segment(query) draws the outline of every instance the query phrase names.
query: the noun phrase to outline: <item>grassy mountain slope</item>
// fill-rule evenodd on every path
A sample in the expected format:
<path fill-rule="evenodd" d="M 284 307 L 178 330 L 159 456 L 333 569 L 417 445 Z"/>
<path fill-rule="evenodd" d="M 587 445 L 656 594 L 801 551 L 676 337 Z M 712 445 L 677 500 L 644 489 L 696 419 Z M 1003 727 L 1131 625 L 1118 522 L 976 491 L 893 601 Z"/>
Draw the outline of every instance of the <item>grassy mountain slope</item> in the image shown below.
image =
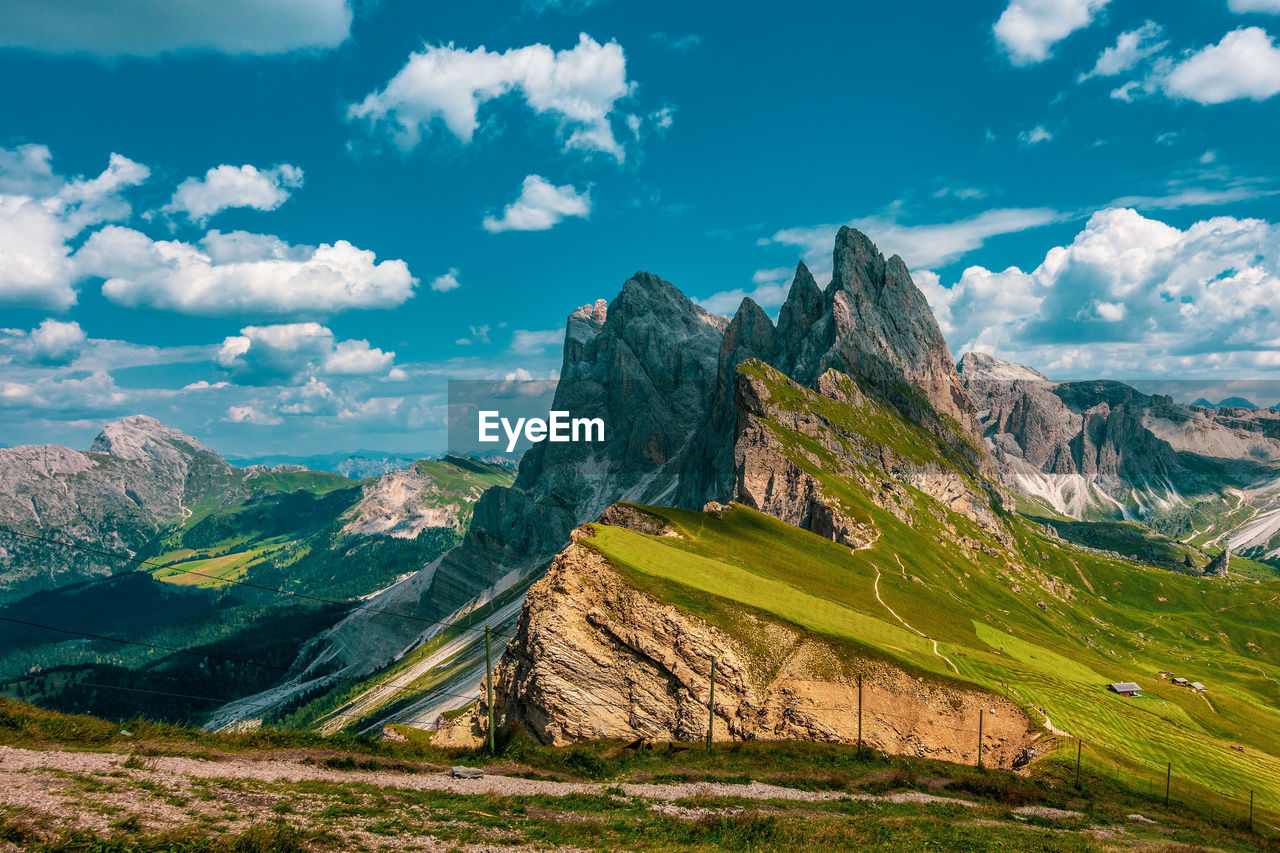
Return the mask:
<path fill-rule="evenodd" d="M 953 510 L 911 485 L 891 484 L 857 444 L 880 445 L 926 469 L 957 474 L 981 493 L 981 475 L 952 451 L 952 445 L 896 415 L 892 408 L 869 398 L 850 406 L 802 388 L 756 362 L 739 369 L 768 388 L 768 415 L 761 421 L 793 463 L 814 479 L 842 513 L 880 534 L 869 546 L 851 549 L 740 505 L 706 513 L 659 507 L 638 508 L 678 535 L 639 532 L 631 526 L 596 525 L 580 543 L 606 557 L 635 587 L 712 624 L 747 646 L 759 640 L 741 617 L 744 610 L 794 625 L 862 654 L 887 659 L 930 680 L 966 682 L 1007 696 L 1038 721 L 1083 740 L 1091 759 L 1152 777 L 1172 762 L 1176 776 L 1209 800 L 1263 791 L 1273 801 L 1280 784 L 1280 581 L 1202 578 L 1147 566 L 1080 547 L 1046 533 L 1043 525 L 991 505 L 1004 533 Z M 1135 680 L 1144 688 L 1142 697 L 1126 698 L 1106 691 L 1106 683 Z M 1159 678 L 1162 669 L 1208 685 L 1204 695 Z M 824 430 L 800 429 L 815 414 Z M 901 490 L 906 498 L 887 500 L 882 493 Z"/>

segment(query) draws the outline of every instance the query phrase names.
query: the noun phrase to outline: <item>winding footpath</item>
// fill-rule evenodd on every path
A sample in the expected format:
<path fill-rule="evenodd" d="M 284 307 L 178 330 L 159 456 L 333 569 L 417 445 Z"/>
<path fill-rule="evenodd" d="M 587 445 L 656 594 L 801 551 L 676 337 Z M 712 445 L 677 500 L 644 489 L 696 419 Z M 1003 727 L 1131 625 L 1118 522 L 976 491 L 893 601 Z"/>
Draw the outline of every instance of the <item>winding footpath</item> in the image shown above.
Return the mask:
<path fill-rule="evenodd" d="M 872 564 L 876 571 L 876 578 L 874 584 L 874 591 L 877 601 L 903 626 L 910 631 L 931 642 L 933 654 L 946 663 L 958 675 L 960 671 L 951 660 L 939 652 L 937 641 L 911 626 L 903 619 L 884 601 L 879 592 L 879 583 L 881 575 L 879 567 Z M 896 553 L 894 555 L 905 576 L 905 567 Z"/>

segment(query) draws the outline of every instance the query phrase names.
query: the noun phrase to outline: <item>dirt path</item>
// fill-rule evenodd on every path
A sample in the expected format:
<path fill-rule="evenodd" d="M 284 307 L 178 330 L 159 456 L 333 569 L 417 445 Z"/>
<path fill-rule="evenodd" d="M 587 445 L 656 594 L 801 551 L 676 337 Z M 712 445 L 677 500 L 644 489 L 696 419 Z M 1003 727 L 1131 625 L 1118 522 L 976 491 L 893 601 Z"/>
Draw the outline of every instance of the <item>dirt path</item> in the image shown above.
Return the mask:
<path fill-rule="evenodd" d="M 881 573 L 878 566 L 874 566 L 876 570 L 876 577 L 874 585 L 875 596 L 880 604 L 901 624 L 910 631 L 931 642 L 933 654 L 943 661 L 955 672 L 959 675 L 959 670 L 951 660 L 939 652 L 937 641 L 911 626 L 896 613 L 881 597 L 878 589 Z M 905 567 L 895 552 L 894 557 L 898 561 L 905 577 Z"/>
<path fill-rule="evenodd" d="M 1056 727 L 1052 722 L 1047 713 L 1044 713 L 1044 726 L 1048 731 L 1057 736 L 1070 738 L 1073 737 L 1070 733 Z"/>
<path fill-rule="evenodd" d="M 1073 558 L 1069 558 L 1077 573 L 1081 580 L 1091 593 L 1095 593 L 1094 587 L 1085 575 L 1077 563 Z"/>
<path fill-rule="evenodd" d="M 241 780 L 271 783 L 323 782 L 368 784 L 373 786 L 468 795 L 490 794 L 515 797 L 597 795 L 605 790 L 650 800 L 666 802 L 701 796 L 808 802 L 840 800 L 976 807 L 972 801 L 911 791 L 878 796 L 869 794 L 802 790 L 754 782 L 746 784 L 708 783 L 624 783 L 614 786 L 589 783 L 536 780 L 488 774 L 478 779 L 459 779 L 447 773 L 406 773 L 391 771 L 339 770 L 289 759 L 258 760 L 239 757 L 210 760 L 181 757 L 154 757 L 143 759 L 144 767 L 125 769 L 129 756 L 107 753 L 26 750 L 0 746 L 0 800 L 0 804 L 17 807 L 29 805 L 20 773 L 47 771 L 80 774 L 105 774 L 122 772 L 150 781 L 202 779 L 215 780 Z"/>

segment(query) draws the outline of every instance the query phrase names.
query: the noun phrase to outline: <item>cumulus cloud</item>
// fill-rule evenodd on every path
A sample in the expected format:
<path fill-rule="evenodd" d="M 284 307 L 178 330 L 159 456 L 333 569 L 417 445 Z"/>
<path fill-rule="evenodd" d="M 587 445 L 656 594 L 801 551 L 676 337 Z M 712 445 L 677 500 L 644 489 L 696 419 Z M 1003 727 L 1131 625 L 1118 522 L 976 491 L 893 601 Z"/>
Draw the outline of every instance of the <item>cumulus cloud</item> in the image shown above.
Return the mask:
<path fill-rule="evenodd" d="M 899 254 L 910 266 L 925 268 L 945 265 L 980 247 L 991 237 L 1028 230 L 1061 220 L 1062 214 L 1049 208 L 997 208 L 954 222 L 907 226 L 890 216 L 864 217 L 845 223 L 868 234 L 885 255 Z M 839 224 L 783 229 L 760 242 L 798 246 L 818 278 L 829 268 L 831 251 Z"/>
<path fill-rule="evenodd" d="M 461 286 L 458 278 L 459 272 L 458 268 L 450 268 L 447 272 L 434 278 L 429 284 L 430 290 L 438 292 L 448 292 L 456 289 Z"/>
<path fill-rule="evenodd" d="M 337 415 L 340 409 L 339 399 L 332 389 L 324 382 L 311 376 L 306 384 L 293 388 L 288 388 L 281 391 L 276 404 L 276 413 L 283 415 Z"/>
<path fill-rule="evenodd" d="M 492 234 L 510 230 L 533 231 L 550 229 L 567 217 L 586 217 L 590 215 L 591 203 L 589 189 L 579 192 L 571 185 L 556 186 L 538 175 L 529 175 L 524 179 L 519 197 L 505 207 L 501 217 L 486 216 L 483 221 L 483 227 Z"/>
<path fill-rule="evenodd" d="M 238 335 L 225 338 L 214 359 L 217 365 L 228 372 L 237 383 L 248 385 L 265 385 L 298 381 L 302 376 L 316 374 L 355 376 L 384 375 L 390 370 L 396 353 L 371 346 L 367 340 L 338 340 L 329 328 L 313 322 L 244 327 Z"/>
<path fill-rule="evenodd" d="M 86 347 L 87 335 L 77 322 L 63 322 L 49 317 L 30 331 L 5 329 L 0 331 L 0 364 L 11 362 L 44 366 L 65 365 L 74 360 Z"/>
<path fill-rule="evenodd" d="M 189 177 L 178 186 L 168 204 L 161 208 L 161 212 L 172 215 L 182 214 L 192 221 L 202 225 L 213 215 L 230 208 L 250 208 L 262 211 L 275 210 L 289 198 L 292 190 L 302 186 L 304 175 L 301 169 L 287 163 L 266 170 L 247 164 L 238 167 L 224 164 L 209 169 L 203 178 Z"/>
<path fill-rule="evenodd" d="M 412 54 L 404 67 L 382 88 L 349 107 L 348 117 L 375 126 L 386 126 L 401 149 L 413 149 L 437 121 L 464 144 L 471 142 L 480 123 L 480 106 L 513 92 L 534 113 L 556 121 L 566 148 L 605 153 L 623 162 L 626 154 L 614 135 L 611 118 L 617 102 L 631 94 L 635 85 L 627 79 L 626 60 L 622 47 L 616 41 L 600 44 L 584 33 L 575 47 L 557 52 L 543 43 L 492 53 L 482 46 L 470 51 L 451 44 L 428 46 L 421 52 Z"/>
<path fill-rule="evenodd" d="M 105 371 L 95 371 L 87 376 L 45 376 L 29 382 L 0 381 L 0 407 L 9 415 L 16 415 L 26 411 L 57 412 L 62 418 L 72 418 L 118 411 L 128 400 L 127 394 L 116 386 L 113 378 Z"/>
<path fill-rule="evenodd" d="M 283 418 L 263 412 L 253 405 L 233 405 L 228 408 L 223 420 L 232 423 L 258 425 L 262 426 L 271 425 L 277 425 L 283 422 Z"/>
<path fill-rule="evenodd" d="M 1217 216 L 1180 229 L 1125 208 L 1110 208 L 1095 213 L 1070 245 L 1051 248 L 1040 265 L 1027 273 L 1014 266 L 999 272 L 970 266 L 951 287 L 942 286 L 931 273 L 916 275 L 956 353 L 974 349 L 991 351 L 1059 375 L 1122 374 L 1140 364 L 1152 375 L 1174 375 L 1193 370 L 1265 368 L 1280 334 L 1280 317 L 1273 309 L 1280 301 L 1280 228 L 1261 220 Z"/>
<path fill-rule="evenodd" d="M 110 4 L 76 0 L 42 0 L 38 3 L 0 2 L 0 47 L 24 48 L 57 54 L 80 53 L 102 58 L 125 56 L 151 57 L 178 50 L 210 51 L 234 54 L 276 54 L 298 50 L 336 47 L 348 38 L 352 16 L 349 0 L 223 0 L 207 3 L 166 0 L 116 0 Z"/>
<path fill-rule="evenodd" d="M 64 179 L 52 171 L 50 149 L 41 145 L 26 145 L 13 149 L 0 149 L 0 304 L 63 310 L 76 303 L 78 274 L 68 243 L 86 228 L 99 223 L 127 218 L 132 211 L 121 191 L 144 182 L 150 175 L 148 168 L 113 152 L 105 171 L 93 178 Z"/>
<path fill-rule="evenodd" d="M 1111 0 L 1011 0 L 993 27 L 995 38 L 1013 64 L 1023 66 L 1037 64 L 1052 56 L 1052 47 L 1076 31 L 1091 26 L 1098 12 L 1108 5 Z"/>
<path fill-rule="evenodd" d="M 1081 74 L 1077 81 L 1082 82 L 1095 77 L 1111 77 L 1130 71 L 1145 60 L 1158 54 L 1167 46 L 1168 42 L 1160 40 L 1164 30 L 1158 23 L 1148 20 L 1139 28 L 1123 32 L 1118 36 L 1116 44 L 1103 50 L 1099 55 L 1093 68 L 1088 72 Z"/>
<path fill-rule="evenodd" d="M 1266 31 L 1258 27 L 1246 27 L 1229 32 L 1216 44 L 1191 53 L 1171 67 L 1161 80 L 1161 87 L 1169 97 L 1189 100 L 1208 105 L 1243 99 L 1262 101 L 1280 93 L 1280 50 Z"/>
<path fill-rule="evenodd" d="M 229 232 L 210 231 L 196 244 L 154 240 L 135 230 L 113 225 L 94 233 L 74 257 L 82 274 L 104 277 L 103 293 L 114 302 L 130 307 L 142 306 L 202 316 L 306 314 L 323 315 L 346 310 L 396 307 L 411 297 L 417 282 L 402 259 L 377 262 L 374 252 L 360 249 L 344 240 L 318 246 L 291 245 L 274 236 L 237 231 Z"/>

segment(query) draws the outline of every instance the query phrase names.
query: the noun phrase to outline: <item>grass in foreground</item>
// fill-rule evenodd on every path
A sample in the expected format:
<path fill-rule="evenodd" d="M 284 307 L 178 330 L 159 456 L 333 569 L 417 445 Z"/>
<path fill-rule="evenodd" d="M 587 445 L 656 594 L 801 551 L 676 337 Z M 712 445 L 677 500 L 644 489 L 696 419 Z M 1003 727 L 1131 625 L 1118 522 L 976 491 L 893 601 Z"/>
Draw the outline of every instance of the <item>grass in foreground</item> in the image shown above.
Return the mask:
<path fill-rule="evenodd" d="M 1273 837 L 1246 832 L 1241 814 L 1205 812 L 1177 798 L 1165 809 L 1162 799 L 1087 766 L 1079 789 L 1074 784 L 1074 766 L 1060 758 L 1039 762 L 1029 776 L 925 760 L 892 757 L 847 746 L 792 742 L 751 742 L 705 746 L 663 744 L 637 749 L 615 741 L 549 749 L 508 731 L 499 742 L 499 752 L 440 750 L 423 738 L 394 742 L 346 736 L 324 738 L 295 731 L 267 730 L 237 735 L 215 735 L 168 726 L 118 725 L 83 717 L 67 717 L 0 702 L 0 744 L 30 748 L 106 751 L 128 756 L 117 771 L 106 773 L 29 772 L 32 785 L 55 793 L 58 806 L 0 810 L 0 839 L 33 851 L 169 851 L 366 850 L 423 843 L 563 846 L 591 850 L 746 850 L 929 849 L 1082 851 L 1113 848 L 1117 844 L 1163 849 L 1280 850 Z M 485 767 L 493 774 L 590 783 L 596 792 L 557 796 L 466 795 L 415 789 L 414 779 L 459 763 Z M 623 791 L 627 783 L 743 783 L 751 781 L 857 798 L 812 802 L 746 800 L 721 791 L 665 802 Z M 175 754 L 209 761 L 211 767 L 284 758 L 313 767 L 325 778 L 293 783 L 255 781 L 247 777 L 191 778 L 159 770 L 157 757 Z M 954 798 L 970 805 L 884 800 L 884 796 L 916 792 Z M 1060 817 L 1036 807 L 1072 812 Z M 1154 823 L 1130 819 L 1138 813 Z"/>

